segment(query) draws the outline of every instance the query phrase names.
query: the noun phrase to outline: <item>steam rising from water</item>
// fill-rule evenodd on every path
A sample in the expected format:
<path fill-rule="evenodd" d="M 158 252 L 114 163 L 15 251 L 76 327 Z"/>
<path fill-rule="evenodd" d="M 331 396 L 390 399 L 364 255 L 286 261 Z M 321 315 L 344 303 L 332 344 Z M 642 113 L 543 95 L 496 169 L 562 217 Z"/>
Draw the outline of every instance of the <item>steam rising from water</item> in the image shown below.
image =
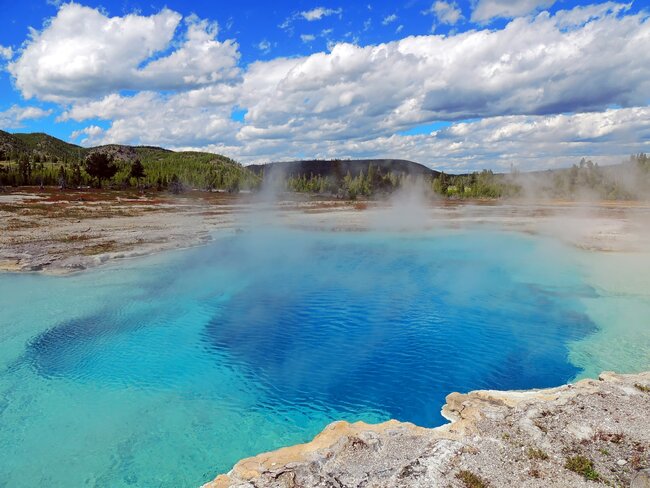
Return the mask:
<path fill-rule="evenodd" d="M 564 216 L 566 207 L 439 205 L 423 190 L 397 193 L 390 204 L 369 209 L 305 214 L 300 210 L 288 210 L 274 190 L 240 218 L 244 232 L 219 238 L 206 247 L 129 262 L 65 278 L 0 275 L 0 308 L 7 325 L 0 332 L 0 450 L 0 478 L 12 484 L 75 486 L 87 483 L 110 486 L 132 483 L 143 485 L 198 486 L 242 457 L 310 439 L 329 422 L 338 419 L 378 421 L 393 417 L 432 426 L 442 421 L 438 414 L 446 393 L 481 388 L 526 388 L 556 385 L 582 374 L 595 375 L 603 369 L 626 371 L 650 368 L 650 281 L 647 254 L 584 252 L 553 239 L 493 230 L 507 228 L 567 236 L 576 223 Z M 353 224 L 373 232 L 314 232 L 300 227 L 316 221 L 325 228 Z M 579 218 L 596 224 L 579 232 L 581 241 L 604 230 L 600 222 L 618 225 L 605 211 L 601 219 Z M 451 231 L 449 225 L 472 228 Z"/>
<path fill-rule="evenodd" d="M 443 422 L 438 413 L 446 393 L 481 388 L 524 388 L 550 386 L 607 369 L 624 372 L 650 368 L 650 269 L 647 207 L 520 202 L 482 205 L 436 201 L 426 185 L 414 182 L 380 203 L 369 202 L 366 211 L 347 205 L 334 212 L 284 201 L 282 177 L 268 180 L 249 211 L 236 216 L 243 233 L 220 235 L 206 247 L 124 263 L 66 278 L 0 275 L 0 307 L 7 325 L 0 330 L 0 452 L 0 478 L 10 484 L 80 486 L 84 484 L 198 486 L 243 457 L 310 439 L 328 423 L 337 419 L 379 421 L 394 417 L 430 426 Z M 626 250 L 617 254 L 576 248 Z M 342 228 L 369 232 L 330 232 Z"/>
<path fill-rule="evenodd" d="M 385 203 L 369 212 L 367 221 L 369 228 L 384 231 L 414 231 L 430 229 L 433 223 L 432 216 L 432 203 L 434 199 L 434 195 L 430 187 L 423 179 L 408 181 L 392 194 Z"/>

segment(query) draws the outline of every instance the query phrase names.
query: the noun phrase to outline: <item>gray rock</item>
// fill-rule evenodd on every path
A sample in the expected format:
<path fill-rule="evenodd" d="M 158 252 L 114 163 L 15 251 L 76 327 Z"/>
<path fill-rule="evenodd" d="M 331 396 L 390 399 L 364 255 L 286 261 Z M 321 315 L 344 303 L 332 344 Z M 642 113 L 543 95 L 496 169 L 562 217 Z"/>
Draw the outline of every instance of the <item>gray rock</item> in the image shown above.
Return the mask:
<path fill-rule="evenodd" d="M 556 487 L 593 488 L 597 484 L 585 478 L 581 470 L 572 466 L 588 463 L 592 472 L 604 485 L 650 488 L 650 469 L 635 473 L 627 460 L 639 456 L 639 446 L 650 445 L 650 433 L 645 416 L 638 413 L 650 411 L 650 395 L 627 394 L 634 384 L 650 382 L 650 372 L 633 375 L 602 374 L 600 380 L 583 380 L 571 386 L 523 392 L 477 391 L 466 394 L 450 393 L 443 411 L 445 417 L 454 421 L 433 430 L 395 421 L 375 425 L 339 422 L 330 425 L 310 443 L 286 448 L 240 461 L 231 471 L 206 484 L 204 488 L 286 488 L 381 487 L 422 488 L 459 486 L 482 483 L 494 488 L 520 486 L 528 488 Z"/>
<path fill-rule="evenodd" d="M 631 488 L 650 488 L 650 469 L 643 469 L 636 474 L 633 479 L 631 484 Z"/>

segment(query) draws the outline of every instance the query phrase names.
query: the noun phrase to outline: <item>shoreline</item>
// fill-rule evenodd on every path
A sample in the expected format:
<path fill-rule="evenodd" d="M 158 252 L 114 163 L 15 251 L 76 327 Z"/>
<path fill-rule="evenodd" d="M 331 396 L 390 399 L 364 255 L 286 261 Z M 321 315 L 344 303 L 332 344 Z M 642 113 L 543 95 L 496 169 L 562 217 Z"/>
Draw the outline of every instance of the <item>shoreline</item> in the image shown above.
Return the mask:
<path fill-rule="evenodd" d="M 563 486 L 587 487 L 595 485 L 645 487 L 650 481 L 650 432 L 644 412 L 650 411 L 650 372 L 622 375 L 603 371 L 597 380 L 588 379 L 549 389 L 517 391 L 482 390 L 448 395 L 442 413 L 451 422 L 435 428 L 426 428 L 394 420 L 378 424 L 334 422 L 309 442 L 276 450 L 241 460 L 228 472 L 203 485 L 202 488 L 254 487 L 259 488 L 349 486 L 389 486 L 412 487 L 437 486 L 523 486 L 532 487 Z"/>
<path fill-rule="evenodd" d="M 271 203 L 257 202 L 249 195 L 237 196 L 220 193 L 190 192 L 181 195 L 153 194 L 142 195 L 136 192 L 50 190 L 0 194 L 0 272 L 34 272 L 52 275 L 64 275 L 99 266 L 109 261 L 150 255 L 169 250 L 195 247 L 209 243 L 218 231 L 230 232 L 260 223 L 258 215 L 283 225 L 326 230 L 401 230 L 451 228 L 487 224 L 504 229 L 556 237 L 570 245 L 588 251 L 633 252 L 650 248 L 650 235 L 645 230 L 650 222 L 650 203 L 617 201 L 595 202 L 534 201 L 523 200 L 431 201 L 403 202 L 318 200 L 296 195 L 294 200 L 280 199 Z"/>
<path fill-rule="evenodd" d="M 168 250 L 193 247 L 209 242 L 211 230 L 229 227 L 228 219 L 215 215 L 200 215 L 209 207 L 202 199 L 192 196 L 176 199 L 162 198 L 158 195 L 141 195 L 131 192 L 65 192 L 52 191 L 44 193 L 0 195 L 0 214 L 3 219 L 3 232 L 0 238 L 0 272 L 36 272 L 51 275 L 64 275 L 99 266 L 109 261 L 149 255 Z M 214 195 L 214 200 L 220 199 L 219 206 L 232 215 L 234 200 Z"/>

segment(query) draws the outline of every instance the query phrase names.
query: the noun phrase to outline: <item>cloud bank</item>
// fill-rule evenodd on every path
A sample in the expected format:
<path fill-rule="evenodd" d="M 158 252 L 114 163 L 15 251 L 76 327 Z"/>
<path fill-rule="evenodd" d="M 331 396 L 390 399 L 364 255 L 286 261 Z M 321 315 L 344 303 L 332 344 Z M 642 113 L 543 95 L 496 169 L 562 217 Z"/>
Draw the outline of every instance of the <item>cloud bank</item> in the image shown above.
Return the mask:
<path fill-rule="evenodd" d="M 121 90 L 176 90 L 194 88 L 230 79 L 238 74 L 237 64 L 239 57 L 237 46 L 233 41 L 220 42 L 216 40 L 217 26 L 193 17 L 185 18 L 186 28 L 177 48 L 167 52 L 182 19 L 181 15 L 168 9 L 149 17 L 132 14 L 122 17 L 108 17 L 98 10 L 70 3 L 62 6 L 55 17 L 40 31 L 32 30 L 27 44 L 16 61 L 9 64 L 9 71 L 14 77 L 17 87 L 26 99 L 35 98 L 51 101 L 63 101 L 94 97 Z"/>
<path fill-rule="evenodd" d="M 480 0 L 471 16 L 485 21 L 497 16 L 514 17 L 502 30 L 481 28 L 453 35 L 425 35 L 368 46 L 335 42 L 328 51 L 305 56 L 254 62 L 242 68 L 237 44 L 233 40 L 219 41 L 217 25 L 194 17 L 184 18 L 167 8 L 152 16 L 130 15 L 110 18 L 94 9 L 67 3 L 41 31 L 35 31 L 9 68 L 24 97 L 55 101 L 65 108 L 59 120 L 89 121 L 89 129 L 82 133 L 87 144 L 115 142 L 215 150 L 246 162 L 312 157 L 385 156 L 411 158 L 430 165 L 459 170 L 516 165 L 526 169 L 569 164 L 582 155 L 609 160 L 649 147 L 650 53 L 650 23 L 647 14 L 627 14 L 627 5 L 611 3 L 519 17 L 553 3 L 540 1 L 512 2 Z M 461 11 L 447 18 L 455 3 L 435 1 L 431 7 L 440 21 L 457 22 Z M 316 9 L 298 13 L 306 22 L 320 19 L 330 11 Z M 425 127 L 444 120 L 452 126 L 432 132 Z M 230 117 L 234 109 L 247 111 L 243 122 Z M 97 128 L 96 119 L 108 121 L 107 130 Z M 408 131 L 422 125 L 421 134 L 409 135 Z"/>

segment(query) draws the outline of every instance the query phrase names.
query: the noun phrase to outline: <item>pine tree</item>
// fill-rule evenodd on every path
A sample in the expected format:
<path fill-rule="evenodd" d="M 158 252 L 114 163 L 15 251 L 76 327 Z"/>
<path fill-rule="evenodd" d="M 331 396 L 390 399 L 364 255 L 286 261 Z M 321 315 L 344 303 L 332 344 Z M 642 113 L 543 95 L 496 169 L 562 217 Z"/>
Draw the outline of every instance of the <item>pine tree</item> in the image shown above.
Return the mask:
<path fill-rule="evenodd" d="M 31 175 L 31 165 L 28 155 L 24 154 L 20 156 L 18 167 L 19 165 L 19 170 L 21 177 L 22 184 L 25 185 L 29 184 L 29 182 Z"/>
<path fill-rule="evenodd" d="M 66 171 L 63 165 L 61 165 L 59 169 L 58 177 L 58 181 L 60 189 L 66 189 L 67 185 L 67 176 Z"/>
<path fill-rule="evenodd" d="M 113 162 L 113 157 L 108 154 L 100 152 L 93 152 L 88 155 L 85 160 L 85 164 L 86 172 L 92 177 L 98 178 L 98 187 L 101 188 L 103 180 L 112 178 L 116 174 L 118 170 L 117 166 Z"/>
<path fill-rule="evenodd" d="M 175 194 L 178 194 L 182 192 L 184 188 L 179 178 L 176 174 L 173 174 L 171 178 L 168 186 L 170 191 Z"/>
<path fill-rule="evenodd" d="M 136 179 L 138 187 L 140 187 L 140 180 L 145 177 L 145 173 L 143 165 L 139 159 L 135 159 L 131 166 L 130 173 L 130 177 Z"/>
<path fill-rule="evenodd" d="M 78 163 L 74 163 L 72 167 L 72 175 L 71 180 L 70 182 L 72 186 L 76 188 L 82 185 L 82 178 L 81 169 L 80 165 Z"/>

